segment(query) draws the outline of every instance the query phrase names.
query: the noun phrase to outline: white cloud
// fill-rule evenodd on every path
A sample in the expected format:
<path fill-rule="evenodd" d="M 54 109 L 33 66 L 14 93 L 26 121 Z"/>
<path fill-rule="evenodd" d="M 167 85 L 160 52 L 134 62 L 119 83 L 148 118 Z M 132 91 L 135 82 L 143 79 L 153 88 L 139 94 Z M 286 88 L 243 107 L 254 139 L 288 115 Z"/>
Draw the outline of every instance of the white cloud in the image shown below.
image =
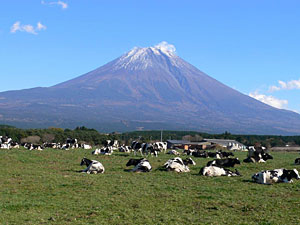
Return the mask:
<path fill-rule="evenodd" d="M 48 5 L 57 5 L 62 7 L 62 9 L 67 9 L 68 8 L 68 4 L 65 2 L 58 0 L 60 1 L 50 2 L 41 1 L 41 4 Z"/>
<path fill-rule="evenodd" d="M 249 94 L 249 96 L 258 100 L 264 103 L 274 107 L 276 108 L 283 109 L 287 109 L 288 101 L 289 100 L 284 100 L 278 99 L 273 96 L 268 96 L 263 94 L 259 94 L 256 90 L 256 92 L 252 93 Z"/>
<path fill-rule="evenodd" d="M 21 23 L 22 22 L 19 21 L 15 22 L 12 26 L 10 30 L 11 33 L 16 33 L 17 31 L 24 32 L 25 32 L 36 35 L 38 34 L 37 31 L 44 30 L 46 30 L 46 26 L 44 25 L 40 22 L 37 23 L 36 27 L 33 27 L 35 26 L 29 24 L 25 25 L 21 25 Z"/>
<path fill-rule="evenodd" d="M 37 30 L 46 30 L 47 27 L 40 22 L 38 22 L 37 25 Z"/>
<path fill-rule="evenodd" d="M 15 22 L 12 26 L 10 31 L 12 32 L 10 33 L 15 33 L 17 31 L 21 30 L 20 23 L 18 20 L 17 22 Z"/>
<path fill-rule="evenodd" d="M 270 92 L 279 91 L 280 89 L 280 87 L 278 87 L 274 85 L 275 86 L 270 86 L 269 89 Z"/>
<path fill-rule="evenodd" d="M 269 91 L 274 92 L 274 91 L 287 90 L 300 89 L 300 79 L 298 80 L 293 80 L 286 82 L 282 81 L 278 81 L 278 86 L 270 86 Z"/>
<path fill-rule="evenodd" d="M 31 25 L 24 25 L 20 28 L 24 30 L 23 31 L 28 32 L 26 33 L 37 34 L 35 31 L 35 28 Z M 19 30 L 21 31 L 23 30 Z"/>
<path fill-rule="evenodd" d="M 174 53 L 176 52 L 176 49 L 174 45 L 170 44 L 169 44 L 165 41 L 164 41 L 160 43 L 155 46 L 154 47 L 161 50 L 165 52 L 169 52 Z"/>
<path fill-rule="evenodd" d="M 57 4 L 62 6 L 63 10 L 64 9 L 68 8 L 68 4 L 64 2 L 60 1 L 58 1 Z"/>

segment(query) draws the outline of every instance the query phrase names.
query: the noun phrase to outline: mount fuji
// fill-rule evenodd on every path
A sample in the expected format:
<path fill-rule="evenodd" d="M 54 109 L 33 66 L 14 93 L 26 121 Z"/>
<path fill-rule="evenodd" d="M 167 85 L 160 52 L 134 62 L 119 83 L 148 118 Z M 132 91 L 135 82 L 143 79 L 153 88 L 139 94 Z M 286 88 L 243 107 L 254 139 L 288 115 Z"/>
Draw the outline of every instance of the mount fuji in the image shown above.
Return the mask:
<path fill-rule="evenodd" d="M 300 115 L 291 111 L 274 108 L 239 92 L 219 82 L 201 71 L 176 55 L 174 47 L 164 42 L 156 46 L 143 48 L 135 48 L 118 58 L 88 73 L 68 81 L 53 86 L 3 92 L 0 93 L 0 123 L 13 125 L 24 128 L 56 126 L 57 127 L 72 128 L 76 126 L 83 126 L 92 127 L 105 132 L 134 130 L 138 128 L 148 129 L 193 130 L 212 133 L 220 133 L 226 131 L 243 134 L 268 134 L 293 135 L 300 134 Z"/>

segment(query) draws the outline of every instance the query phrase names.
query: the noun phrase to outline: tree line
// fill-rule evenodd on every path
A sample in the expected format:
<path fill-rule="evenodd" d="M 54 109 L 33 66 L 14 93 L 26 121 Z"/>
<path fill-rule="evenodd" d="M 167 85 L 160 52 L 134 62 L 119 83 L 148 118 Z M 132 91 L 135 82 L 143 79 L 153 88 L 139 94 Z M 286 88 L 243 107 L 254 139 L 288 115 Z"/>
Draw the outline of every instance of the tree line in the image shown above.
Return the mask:
<path fill-rule="evenodd" d="M 92 145 L 101 145 L 106 140 L 118 140 L 123 144 L 130 145 L 131 141 L 137 140 L 144 142 L 152 142 L 161 140 L 165 141 L 169 139 L 174 140 L 201 141 L 204 139 L 230 139 L 238 141 L 246 146 L 259 144 L 269 148 L 289 145 L 290 146 L 300 146 L 300 136 L 287 136 L 265 135 L 242 135 L 232 134 L 228 132 L 225 132 L 221 134 L 211 134 L 192 131 L 167 131 L 169 130 L 161 131 L 157 130 L 149 131 L 138 131 L 119 133 L 114 132 L 106 134 L 107 133 L 99 133 L 97 130 L 84 127 L 84 126 L 73 129 L 65 129 L 53 127 L 45 129 L 22 129 L 6 125 L 0 125 L 0 136 L 6 136 L 10 137 L 15 141 L 19 143 L 26 142 L 36 143 L 53 142 L 65 143 L 67 138 L 75 138 L 82 143 L 88 143 Z"/>

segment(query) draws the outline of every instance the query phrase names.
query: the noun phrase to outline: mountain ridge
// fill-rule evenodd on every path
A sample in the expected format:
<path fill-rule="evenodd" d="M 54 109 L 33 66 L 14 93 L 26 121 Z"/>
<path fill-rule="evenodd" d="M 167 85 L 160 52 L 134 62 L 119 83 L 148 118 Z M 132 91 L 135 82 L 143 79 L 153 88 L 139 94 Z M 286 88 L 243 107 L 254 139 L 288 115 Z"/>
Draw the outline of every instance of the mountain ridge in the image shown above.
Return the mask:
<path fill-rule="evenodd" d="M 141 48 L 135 48 L 116 59 L 92 71 L 72 79 L 53 86 L 28 89 L 18 91 L 0 92 L 0 122 L 8 122 L 13 125 L 20 124 L 27 126 L 48 126 L 53 124 L 57 126 L 68 127 L 83 125 L 91 125 L 99 130 L 108 131 L 117 131 L 133 130 L 137 127 L 143 127 L 147 129 L 188 129 L 209 132 L 219 132 L 229 131 L 233 133 L 277 134 L 300 134 L 300 115 L 291 111 L 276 109 L 237 91 L 225 85 L 204 73 L 175 54 L 175 47 L 165 43 L 153 47 Z"/>

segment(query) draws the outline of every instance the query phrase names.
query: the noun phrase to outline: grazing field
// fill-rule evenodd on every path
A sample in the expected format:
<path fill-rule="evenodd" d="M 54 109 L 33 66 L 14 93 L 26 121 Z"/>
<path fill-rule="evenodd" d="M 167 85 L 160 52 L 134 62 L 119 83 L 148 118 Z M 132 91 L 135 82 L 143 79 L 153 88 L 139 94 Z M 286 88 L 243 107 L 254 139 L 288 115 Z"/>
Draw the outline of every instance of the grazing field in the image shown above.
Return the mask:
<path fill-rule="evenodd" d="M 296 153 L 271 153 L 275 158 L 264 164 L 243 164 L 236 166 L 243 176 L 239 177 L 219 177 L 215 178 L 199 176 L 198 171 L 211 159 L 193 158 L 198 165 L 190 167 L 192 172 L 184 174 L 163 171 L 158 168 L 173 156 L 161 154 L 158 158 L 148 157 L 153 169 L 150 173 L 142 173 L 134 174 L 127 171 L 125 165 L 131 156 L 125 153 L 115 153 L 111 156 L 91 156 L 91 150 L 72 150 L 68 151 L 47 149 L 43 151 L 13 150 L 0 150 L 0 161 L 1 165 L 0 176 L 0 224 L 300 224 L 300 181 L 294 180 L 293 184 L 260 185 L 252 182 L 251 177 L 254 173 L 266 169 L 271 169 L 284 167 L 290 169 L 300 167 L 293 165 L 294 159 L 300 155 Z M 80 167 L 79 163 L 84 156 L 100 161 L 104 166 L 106 170 L 104 174 L 90 175 L 76 172 L 86 167 Z M 234 154 L 243 160 L 246 156 L 246 152 L 239 152 Z"/>

